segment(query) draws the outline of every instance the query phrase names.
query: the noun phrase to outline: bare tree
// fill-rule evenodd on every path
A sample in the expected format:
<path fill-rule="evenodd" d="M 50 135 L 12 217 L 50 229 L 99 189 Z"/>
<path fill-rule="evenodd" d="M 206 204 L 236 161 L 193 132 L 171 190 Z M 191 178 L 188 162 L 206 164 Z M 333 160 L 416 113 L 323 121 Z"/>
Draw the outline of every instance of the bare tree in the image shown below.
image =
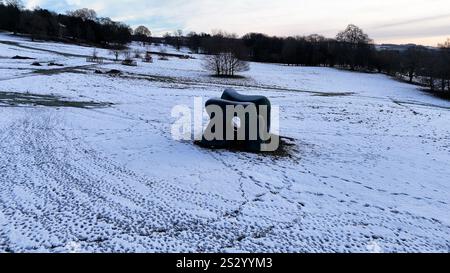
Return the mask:
<path fill-rule="evenodd" d="M 42 37 L 46 35 L 45 34 L 46 23 L 45 19 L 40 16 L 33 16 L 31 20 L 31 30 L 30 28 L 31 36 L 31 40 L 34 41 L 35 39 L 44 38 Z"/>
<path fill-rule="evenodd" d="M 404 58 L 402 58 L 400 63 L 401 67 L 406 73 L 408 77 L 410 83 L 412 83 L 416 75 L 422 64 L 424 56 L 424 51 L 426 51 L 427 50 L 423 48 L 418 46 L 414 46 L 414 47 L 409 48 L 404 52 L 403 53 Z M 389 60 L 386 60 L 387 63 L 392 62 L 392 58 L 389 58 Z"/>
<path fill-rule="evenodd" d="M 174 32 L 174 34 L 175 42 L 177 51 L 180 51 L 182 42 L 183 31 L 180 29 L 179 29 Z"/>
<path fill-rule="evenodd" d="M 19 9 L 23 9 L 24 7 L 23 1 L 19 0 L 5 0 L 4 3 L 7 6 L 15 7 Z"/>
<path fill-rule="evenodd" d="M 450 49 L 450 38 L 446 38 L 448 39 L 443 43 L 438 45 L 441 49 Z"/>
<path fill-rule="evenodd" d="M 223 52 L 225 53 L 220 53 L 208 56 L 204 59 L 203 67 L 208 71 L 215 74 L 216 76 L 233 77 L 236 73 L 241 72 L 248 71 L 250 68 L 248 62 L 240 60 L 234 53 L 228 52 Z"/>
<path fill-rule="evenodd" d="M 25 9 L 24 8 L 24 3 L 20 0 L 4 0 L 4 5 L 9 7 L 10 9 L 7 15 L 7 18 L 11 21 L 12 27 L 14 34 L 17 34 L 19 27 L 21 10 Z"/>
<path fill-rule="evenodd" d="M 122 51 L 122 55 L 123 55 L 125 61 L 132 61 L 132 55 L 131 51 L 127 50 L 123 50 L 125 51 Z"/>
<path fill-rule="evenodd" d="M 151 36 L 152 34 L 150 30 L 146 27 L 141 25 L 142 26 L 137 27 L 133 32 L 136 41 L 138 41 L 142 42 L 144 47 L 145 47 L 147 43 L 151 44 Z"/>
<path fill-rule="evenodd" d="M 124 60 L 122 61 L 122 65 L 131 66 L 137 66 L 137 62 L 133 60 L 133 56 L 131 51 L 127 50 L 124 50 L 122 53 Z"/>
<path fill-rule="evenodd" d="M 139 49 L 135 49 L 133 52 L 134 58 L 138 58 L 137 59 L 141 58 L 142 54 L 142 53 Z"/>
<path fill-rule="evenodd" d="M 183 30 L 179 29 L 175 31 L 174 34 L 176 37 L 182 37 L 183 35 Z"/>
<path fill-rule="evenodd" d="M 97 48 L 94 48 L 91 55 L 88 57 L 86 59 L 87 62 L 102 64 L 103 62 L 103 58 L 101 58 L 98 54 Z"/>
<path fill-rule="evenodd" d="M 283 45 L 282 52 L 281 51 L 283 62 L 289 65 L 292 65 L 297 64 L 298 66 L 297 59 L 297 53 L 298 41 L 291 37 L 287 39 L 286 40 Z"/>
<path fill-rule="evenodd" d="M 356 25 L 351 24 L 343 31 L 338 33 L 336 37 L 336 41 L 343 42 L 353 44 L 367 44 L 372 42 L 368 35 L 364 33 L 362 29 L 356 26 Z"/>
<path fill-rule="evenodd" d="M 109 52 L 109 54 L 114 56 L 115 58 L 116 63 L 118 60 L 119 62 L 119 57 L 121 53 L 121 50 L 117 49 L 111 49 Z"/>
<path fill-rule="evenodd" d="M 151 37 L 152 34 L 150 30 L 146 27 L 141 25 L 142 26 L 138 26 L 134 31 L 134 35 L 147 37 Z"/>
<path fill-rule="evenodd" d="M 92 54 L 92 58 L 97 59 L 98 57 L 98 55 L 97 48 L 94 48 Z"/>
<path fill-rule="evenodd" d="M 356 26 L 351 24 L 344 31 L 337 33 L 336 40 L 341 44 L 341 48 L 338 56 L 340 60 L 340 62 L 344 64 L 349 67 L 352 71 L 357 69 L 357 68 L 361 69 L 368 66 L 371 47 L 373 42 L 368 35 L 364 33 L 362 29 Z"/>
<path fill-rule="evenodd" d="M 441 79 L 441 88 L 443 92 L 447 88 L 449 92 L 450 90 L 450 38 L 448 38 L 443 44 L 439 44 L 440 52 L 441 57 L 439 58 L 440 60 L 439 72 Z"/>
<path fill-rule="evenodd" d="M 70 16 L 78 17 L 84 20 L 84 21 L 89 20 L 96 21 L 97 19 L 97 14 L 95 11 L 95 10 L 84 8 L 73 11 L 69 11 L 66 13 Z"/>
<path fill-rule="evenodd" d="M 327 40 L 324 36 L 317 34 L 311 34 L 311 35 L 304 37 L 304 40 L 311 43 L 318 43 L 325 42 Z"/>

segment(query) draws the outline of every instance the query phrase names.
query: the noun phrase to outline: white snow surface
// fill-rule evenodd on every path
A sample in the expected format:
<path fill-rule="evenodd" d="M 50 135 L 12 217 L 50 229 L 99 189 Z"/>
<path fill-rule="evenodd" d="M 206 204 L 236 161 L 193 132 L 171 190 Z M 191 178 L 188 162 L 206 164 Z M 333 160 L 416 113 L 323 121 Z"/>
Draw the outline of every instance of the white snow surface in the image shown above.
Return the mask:
<path fill-rule="evenodd" d="M 355 73 L 326 68 L 292 67 L 280 65 L 252 63 L 245 79 L 225 80 L 211 77 L 201 68 L 202 56 L 192 55 L 193 59 L 156 60 L 153 64 L 138 62 L 138 67 L 126 67 L 110 62 L 100 65 L 86 63 L 84 57 L 92 53 L 93 48 L 47 42 L 35 42 L 3 33 L 0 41 L 0 252 L 372 252 L 450 252 L 450 102 L 433 97 L 414 86 L 398 82 L 383 75 Z M 229 86 L 243 93 L 264 95 L 281 108 L 281 134 L 296 139 L 290 158 L 203 149 L 188 141 L 178 142 L 171 138 L 171 109 L 180 103 L 192 107 L 194 97 L 209 98 L 218 96 Z M 56 107 L 5 103 L 2 98 L 6 93 L 62 96 L 67 100 L 112 103 L 112 107 L 92 108 Z M 95 70 L 106 71 L 120 69 L 123 75 L 95 74 Z M 11 60 L 16 55 L 31 57 L 36 60 Z M 47 67 L 48 62 L 58 62 L 65 67 Z M 42 67 L 30 66 L 33 61 L 42 62 Z M 98 50 L 102 56 L 108 57 L 108 51 Z"/>

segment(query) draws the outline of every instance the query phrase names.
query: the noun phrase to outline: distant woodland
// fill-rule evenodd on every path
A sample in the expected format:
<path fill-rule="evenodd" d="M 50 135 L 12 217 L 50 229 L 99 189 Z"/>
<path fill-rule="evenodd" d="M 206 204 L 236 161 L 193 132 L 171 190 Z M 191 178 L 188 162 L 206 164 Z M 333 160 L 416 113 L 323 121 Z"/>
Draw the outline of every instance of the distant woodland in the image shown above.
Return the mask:
<path fill-rule="evenodd" d="M 143 25 L 134 30 L 124 23 L 116 22 L 108 18 L 99 18 L 94 10 L 82 9 L 60 14 L 45 9 L 37 8 L 31 10 L 25 9 L 20 0 L 0 1 L 0 30 L 29 35 L 30 39 L 44 39 L 78 43 L 86 43 L 107 48 L 118 47 L 123 47 L 131 41 L 137 41 L 145 43 L 167 43 L 177 48 L 188 47 L 193 53 L 206 54 L 216 56 L 215 60 L 231 60 L 278 63 L 295 66 L 314 66 L 333 67 L 355 71 L 384 73 L 412 83 L 420 84 L 446 96 L 450 93 L 450 38 L 436 48 L 413 45 L 404 46 L 399 49 L 382 49 L 376 46 L 370 37 L 360 28 L 354 25 L 350 25 L 333 38 L 328 38 L 315 34 L 307 36 L 283 37 L 273 37 L 259 33 L 250 33 L 241 37 L 221 31 L 216 31 L 212 34 L 191 32 L 185 35 L 179 30 L 160 38 L 153 38 L 150 30 Z M 237 66 L 243 69 L 248 69 L 245 63 L 236 61 Z"/>

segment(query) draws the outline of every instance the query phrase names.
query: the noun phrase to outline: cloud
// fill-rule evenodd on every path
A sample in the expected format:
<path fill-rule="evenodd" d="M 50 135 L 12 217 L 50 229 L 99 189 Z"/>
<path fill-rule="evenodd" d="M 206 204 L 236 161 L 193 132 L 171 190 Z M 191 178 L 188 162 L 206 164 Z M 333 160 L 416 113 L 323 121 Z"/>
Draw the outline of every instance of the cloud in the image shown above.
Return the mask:
<path fill-rule="evenodd" d="M 442 19 L 447 19 L 447 21 L 450 21 L 450 14 L 446 14 L 442 15 L 438 15 L 426 17 L 416 18 L 411 19 L 402 21 L 398 21 L 393 23 L 389 23 L 381 25 L 374 28 L 380 28 L 378 29 L 385 28 L 389 28 L 401 26 L 410 25 L 414 24 L 425 23 Z"/>

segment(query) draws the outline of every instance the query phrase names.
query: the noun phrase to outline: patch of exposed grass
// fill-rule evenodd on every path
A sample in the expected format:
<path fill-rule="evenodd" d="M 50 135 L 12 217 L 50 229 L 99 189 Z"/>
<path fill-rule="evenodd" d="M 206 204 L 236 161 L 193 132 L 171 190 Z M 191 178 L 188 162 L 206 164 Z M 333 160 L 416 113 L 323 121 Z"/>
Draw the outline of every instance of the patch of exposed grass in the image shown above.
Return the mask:
<path fill-rule="evenodd" d="M 231 79 L 246 79 L 246 77 L 241 75 L 218 75 L 212 74 L 214 75 L 210 75 L 210 77 L 216 78 Z"/>
<path fill-rule="evenodd" d="M 13 57 L 10 59 L 19 60 L 34 60 L 35 58 L 28 57 L 24 56 L 17 55 Z"/>
<path fill-rule="evenodd" d="M 351 96 L 355 94 L 356 93 L 350 92 L 342 92 L 338 93 L 328 92 L 318 92 L 313 95 L 314 96 L 331 97 L 349 96 Z"/>
<path fill-rule="evenodd" d="M 83 74 L 87 74 L 87 71 L 84 71 L 83 69 L 88 66 L 80 66 L 76 67 L 71 67 L 61 68 L 43 69 L 35 70 L 34 73 L 44 75 L 55 75 L 63 73 L 68 73 Z"/>
<path fill-rule="evenodd" d="M 44 95 L 27 93 L 5 92 L 0 92 L 0 106 L 6 107 L 29 106 L 61 107 L 78 108 L 90 109 L 95 108 L 101 108 L 108 107 L 112 105 L 112 103 L 99 102 L 85 101 L 72 101 L 66 98 L 52 95 Z"/>
<path fill-rule="evenodd" d="M 269 156 L 275 158 L 289 158 L 294 159 L 297 151 L 296 148 L 297 145 L 294 139 L 286 137 L 280 137 L 280 143 L 278 148 L 276 151 L 268 152 L 256 152 L 247 150 L 245 144 L 237 142 L 223 147 L 210 147 L 206 145 L 201 141 L 195 141 L 194 144 L 204 149 L 215 150 L 225 150 L 236 153 L 247 153 L 256 154 L 264 156 Z"/>

